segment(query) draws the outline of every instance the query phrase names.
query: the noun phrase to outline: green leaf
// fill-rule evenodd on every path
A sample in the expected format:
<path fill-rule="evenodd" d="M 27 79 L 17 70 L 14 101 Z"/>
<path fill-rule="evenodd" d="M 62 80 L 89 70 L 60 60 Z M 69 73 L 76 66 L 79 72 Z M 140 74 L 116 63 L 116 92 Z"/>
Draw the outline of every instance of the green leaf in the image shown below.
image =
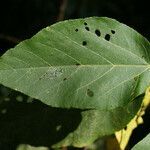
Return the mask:
<path fill-rule="evenodd" d="M 132 149 L 133 150 L 149 150 L 150 148 L 150 134 L 148 134 L 144 139 L 135 145 Z"/>
<path fill-rule="evenodd" d="M 0 83 L 6 86 L 22 92 L 45 103 L 54 107 L 71 108 L 79 108 L 83 109 L 94 108 L 101 110 L 111 110 L 116 108 L 125 106 L 136 97 L 143 93 L 150 84 L 150 45 L 148 41 L 134 30 L 112 19 L 106 18 L 93 17 L 89 18 L 64 21 L 53 25 L 44 29 L 30 39 L 22 42 L 14 48 L 5 53 L 0 60 Z"/>

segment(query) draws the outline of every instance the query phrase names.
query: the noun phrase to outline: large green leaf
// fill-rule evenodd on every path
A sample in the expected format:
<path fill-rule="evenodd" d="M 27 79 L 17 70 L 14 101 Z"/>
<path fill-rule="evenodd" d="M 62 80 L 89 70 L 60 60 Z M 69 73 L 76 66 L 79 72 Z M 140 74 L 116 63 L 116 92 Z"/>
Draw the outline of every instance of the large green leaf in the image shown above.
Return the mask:
<path fill-rule="evenodd" d="M 56 107 L 70 108 L 70 107 L 83 109 L 88 108 L 95 108 L 101 110 L 111 110 L 116 108 L 125 106 L 132 100 L 139 95 L 143 93 L 150 84 L 150 45 L 148 41 L 134 30 L 112 19 L 106 18 L 93 17 L 84 19 L 70 20 L 61 22 L 46 28 L 41 31 L 32 38 L 21 43 L 14 48 L 5 53 L 0 60 L 0 83 L 4 85 L 24 93 L 32 97 L 36 98 L 49 105 Z"/>
<path fill-rule="evenodd" d="M 150 148 L 150 134 L 148 134 L 145 138 L 133 147 L 132 150 L 149 150 Z"/>

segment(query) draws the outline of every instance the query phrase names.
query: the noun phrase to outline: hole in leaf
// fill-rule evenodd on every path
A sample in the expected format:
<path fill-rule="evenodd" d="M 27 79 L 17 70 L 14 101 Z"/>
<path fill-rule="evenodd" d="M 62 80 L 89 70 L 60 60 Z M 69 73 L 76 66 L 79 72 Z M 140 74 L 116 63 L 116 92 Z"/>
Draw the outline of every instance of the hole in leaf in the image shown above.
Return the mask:
<path fill-rule="evenodd" d="M 127 126 L 126 127 L 125 125 L 124 130 L 127 130 Z"/>
<path fill-rule="evenodd" d="M 101 35 L 101 34 L 100 30 L 96 29 L 95 32 L 95 33 L 99 38 Z"/>
<path fill-rule="evenodd" d="M 76 63 L 76 66 L 82 65 L 80 63 Z"/>
<path fill-rule="evenodd" d="M 86 30 L 89 31 L 90 31 L 89 27 L 85 27 Z"/>
<path fill-rule="evenodd" d="M 94 95 L 93 91 L 92 91 L 89 89 L 87 89 L 87 94 L 89 97 L 93 97 Z"/>
<path fill-rule="evenodd" d="M 105 35 L 105 40 L 109 41 L 110 39 L 110 35 L 108 34 Z"/>
<path fill-rule="evenodd" d="M 115 31 L 113 30 L 110 31 L 112 32 L 110 33 L 115 34 Z"/>
<path fill-rule="evenodd" d="M 84 21 L 84 25 L 87 25 L 86 21 L 85 23 Z"/>
<path fill-rule="evenodd" d="M 63 79 L 64 81 L 68 79 L 66 78 Z"/>
<path fill-rule="evenodd" d="M 87 43 L 88 42 L 84 41 L 82 43 L 83 46 L 87 45 Z"/>
<path fill-rule="evenodd" d="M 76 32 L 78 32 L 78 29 L 75 29 Z"/>

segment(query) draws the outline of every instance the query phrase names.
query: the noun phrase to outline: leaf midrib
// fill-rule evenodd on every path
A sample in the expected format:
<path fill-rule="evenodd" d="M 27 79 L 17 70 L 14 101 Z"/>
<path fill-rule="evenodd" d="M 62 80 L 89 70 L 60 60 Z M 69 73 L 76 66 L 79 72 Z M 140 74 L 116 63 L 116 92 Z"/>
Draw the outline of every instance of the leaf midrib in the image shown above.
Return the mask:
<path fill-rule="evenodd" d="M 96 64 L 98 65 L 93 64 L 95 65 L 91 65 L 87 64 L 89 65 L 82 65 L 78 66 L 74 65 L 65 65 L 61 66 L 63 65 L 52 66 L 48 66 L 34 67 L 28 67 L 16 68 L 4 69 L 0 69 L 1 71 L 8 70 L 14 70 L 29 69 L 34 69 L 49 68 L 61 68 L 59 67 L 64 68 L 62 67 L 66 68 L 64 67 L 71 67 L 78 68 L 81 67 L 79 68 L 84 67 L 93 67 L 97 66 L 101 67 L 105 66 L 104 67 L 110 66 L 108 67 L 115 67 L 113 68 L 118 67 L 141 67 L 149 69 L 150 68 L 150 64 L 146 65 L 122 65 L 124 64 L 120 65 L 102 65 Z M 13 67 L 8 65 L 9 64 L 3 63 L 9 66 L 9 67 Z"/>

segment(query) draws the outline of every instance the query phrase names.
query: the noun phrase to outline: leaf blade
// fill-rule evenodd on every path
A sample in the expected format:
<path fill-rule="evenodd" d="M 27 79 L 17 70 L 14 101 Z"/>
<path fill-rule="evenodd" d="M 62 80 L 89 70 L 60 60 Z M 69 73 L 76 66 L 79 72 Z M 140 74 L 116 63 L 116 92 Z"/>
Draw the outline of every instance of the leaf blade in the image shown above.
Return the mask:
<path fill-rule="evenodd" d="M 3 55 L 0 60 L 0 79 L 1 83 L 7 86 L 20 91 L 32 97 L 36 98 L 49 105 L 56 107 L 70 108 L 71 107 L 85 109 L 90 108 L 94 108 L 102 110 L 107 108 L 112 109 L 124 106 L 136 97 L 143 93 L 146 89 L 145 82 L 150 81 L 149 74 L 150 76 L 149 67 L 150 69 L 149 60 L 150 53 L 149 50 L 150 46 L 149 42 L 135 31 L 128 27 L 114 20 L 106 18 L 99 18 L 90 18 L 67 21 L 65 21 L 44 29 L 32 38 L 23 42 Z M 101 37 L 99 37 L 93 32 L 100 29 Z M 90 31 L 86 31 L 84 23 L 86 21 Z M 110 35 L 110 40 L 106 39 L 106 35 Z M 110 33 L 112 29 L 115 30 L 115 34 Z M 148 74 L 145 80 L 142 76 Z M 84 41 L 88 45 L 82 45 Z M 137 82 L 133 79 L 137 77 Z M 75 31 L 77 27 L 78 32 Z M 144 86 L 140 86 L 143 84 L 144 82 Z"/>

